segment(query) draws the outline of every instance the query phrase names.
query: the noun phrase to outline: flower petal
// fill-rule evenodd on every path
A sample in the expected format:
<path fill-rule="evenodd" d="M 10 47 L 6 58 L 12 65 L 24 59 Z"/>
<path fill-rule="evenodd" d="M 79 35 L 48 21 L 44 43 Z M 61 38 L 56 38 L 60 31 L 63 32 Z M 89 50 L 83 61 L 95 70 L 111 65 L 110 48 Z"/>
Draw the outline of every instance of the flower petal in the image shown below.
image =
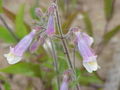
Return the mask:
<path fill-rule="evenodd" d="M 55 33 L 54 24 L 54 19 L 53 15 L 50 15 L 48 21 L 48 23 L 46 33 L 51 36 L 52 35 Z"/>
<path fill-rule="evenodd" d="M 15 55 L 10 52 L 11 53 L 5 54 L 4 53 L 4 57 L 6 57 L 9 64 L 14 64 L 18 62 L 23 58 Z"/>
<path fill-rule="evenodd" d="M 89 73 L 92 73 L 94 71 L 98 71 L 96 70 L 100 68 L 99 65 L 98 65 L 96 60 L 92 60 L 94 61 L 86 62 L 83 61 L 83 65 Z"/>
<path fill-rule="evenodd" d="M 60 90 L 68 90 L 68 82 L 63 82 L 60 88 Z"/>
<path fill-rule="evenodd" d="M 83 38 L 90 47 L 92 45 L 94 41 L 94 39 L 93 38 L 85 33 L 83 33 L 81 32 L 83 36 Z"/>

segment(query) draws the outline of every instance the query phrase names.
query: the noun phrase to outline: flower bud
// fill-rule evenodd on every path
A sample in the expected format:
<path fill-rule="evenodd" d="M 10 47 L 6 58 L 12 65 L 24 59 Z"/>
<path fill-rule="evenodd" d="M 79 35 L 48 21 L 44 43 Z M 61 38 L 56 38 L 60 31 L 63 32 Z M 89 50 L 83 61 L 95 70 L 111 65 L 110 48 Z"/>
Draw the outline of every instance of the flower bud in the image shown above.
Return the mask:
<path fill-rule="evenodd" d="M 37 31 L 42 30 L 40 29 L 44 29 L 40 26 L 34 26 L 33 29 Z"/>
<path fill-rule="evenodd" d="M 63 79 L 62 83 L 60 87 L 60 90 L 70 90 L 68 88 L 69 84 L 68 86 L 69 82 L 70 76 L 71 71 L 69 70 L 68 70 L 64 72 Z"/>
<path fill-rule="evenodd" d="M 56 8 L 56 4 L 55 3 L 51 3 L 53 4 L 48 8 L 48 15 L 54 14 Z"/>
<path fill-rule="evenodd" d="M 35 8 L 35 12 L 37 17 L 39 17 L 43 16 L 43 13 L 41 9 L 39 8 Z"/>
<path fill-rule="evenodd" d="M 48 21 L 47 28 L 46 32 L 48 36 L 50 36 L 54 35 L 55 31 L 54 24 L 54 16 L 52 15 L 50 15 Z"/>
<path fill-rule="evenodd" d="M 36 52 L 40 45 L 42 45 L 44 42 L 44 38 L 43 37 L 39 37 L 39 39 L 34 40 L 29 49 L 32 54 L 33 52 L 34 54 L 35 50 Z"/>

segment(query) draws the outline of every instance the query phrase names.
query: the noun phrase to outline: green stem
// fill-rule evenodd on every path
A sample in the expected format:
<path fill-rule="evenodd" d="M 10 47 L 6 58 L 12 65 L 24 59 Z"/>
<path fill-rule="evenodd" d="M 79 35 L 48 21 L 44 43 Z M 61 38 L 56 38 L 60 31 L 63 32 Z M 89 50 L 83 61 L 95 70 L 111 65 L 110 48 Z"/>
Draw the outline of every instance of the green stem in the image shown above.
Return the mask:
<path fill-rule="evenodd" d="M 55 70 L 57 75 L 57 80 L 58 90 L 60 90 L 60 84 L 59 73 L 58 60 L 55 49 L 53 42 L 50 36 L 50 40 L 52 48 L 52 54 L 54 61 Z"/>

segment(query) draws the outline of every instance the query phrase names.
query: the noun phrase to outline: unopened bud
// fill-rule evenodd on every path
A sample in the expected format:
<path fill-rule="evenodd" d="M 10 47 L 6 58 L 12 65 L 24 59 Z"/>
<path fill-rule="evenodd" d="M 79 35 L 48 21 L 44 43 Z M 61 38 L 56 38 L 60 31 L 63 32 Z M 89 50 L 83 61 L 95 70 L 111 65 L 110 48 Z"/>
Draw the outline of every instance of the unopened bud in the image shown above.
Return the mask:
<path fill-rule="evenodd" d="M 37 31 L 42 30 L 40 29 L 44 29 L 42 27 L 37 25 L 38 26 L 34 26 L 33 29 Z"/>
<path fill-rule="evenodd" d="M 73 32 L 78 32 L 80 29 L 78 27 L 74 27 L 69 30 Z"/>
<path fill-rule="evenodd" d="M 43 13 L 41 9 L 39 8 L 35 8 L 35 12 L 37 17 L 39 17 L 43 16 Z"/>
<path fill-rule="evenodd" d="M 39 46 L 44 44 L 44 38 L 43 37 L 39 37 L 39 39 L 34 40 L 29 49 L 31 53 L 33 53 L 37 51 L 39 47 Z"/>
<path fill-rule="evenodd" d="M 49 16 L 50 14 L 54 14 L 54 12 L 56 8 L 56 4 L 55 3 L 51 3 L 53 4 L 48 8 L 48 12 Z"/>
<path fill-rule="evenodd" d="M 71 70 L 68 70 L 64 72 L 63 79 L 60 89 L 61 90 L 68 90 L 69 79 L 70 79 Z"/>

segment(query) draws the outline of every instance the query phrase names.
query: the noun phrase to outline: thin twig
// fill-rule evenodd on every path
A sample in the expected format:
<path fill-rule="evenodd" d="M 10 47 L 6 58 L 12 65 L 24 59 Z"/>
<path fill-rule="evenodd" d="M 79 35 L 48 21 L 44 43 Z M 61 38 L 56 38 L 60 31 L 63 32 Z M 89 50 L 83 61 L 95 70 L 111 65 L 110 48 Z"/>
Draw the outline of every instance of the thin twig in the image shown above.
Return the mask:
<path fill-rule="evenodd" d="M 0 13 L 0 19 L 9 32 L 14 38 L 18 43 L 19 39 L 16 35 L 15 35 L 13 31 L 8 25 Z"/>
<path fill-rule="evenodd" d="M 64 38 L 63 35 L 63 34 L 60 22 L 59 18 L 59 14 L 57 9 L 56 12 L 56 16 L 58 28 L 58 30 L 60 34 L 61 40 L 63 44 L 64 49 L 69 62 L 69 67 L 72 69 L 73 68 L 70 58 L 67 46 L 66 47 L 66 43 L 64 39 L 62 38 Z"/>
<path fill-rule="evenodd" d="M 60 90 L 60 80 L 58 74 L 59 76 L 59 69 L 58 64 L 58 60 L 55 49 L 52 39 L 50 37 L 50 40 L 52 48 L 52 52 L 53 56 L 52 54 L 54 61 L 55 70 L 57 74 L 57 80 L 58 90 Z"/>

